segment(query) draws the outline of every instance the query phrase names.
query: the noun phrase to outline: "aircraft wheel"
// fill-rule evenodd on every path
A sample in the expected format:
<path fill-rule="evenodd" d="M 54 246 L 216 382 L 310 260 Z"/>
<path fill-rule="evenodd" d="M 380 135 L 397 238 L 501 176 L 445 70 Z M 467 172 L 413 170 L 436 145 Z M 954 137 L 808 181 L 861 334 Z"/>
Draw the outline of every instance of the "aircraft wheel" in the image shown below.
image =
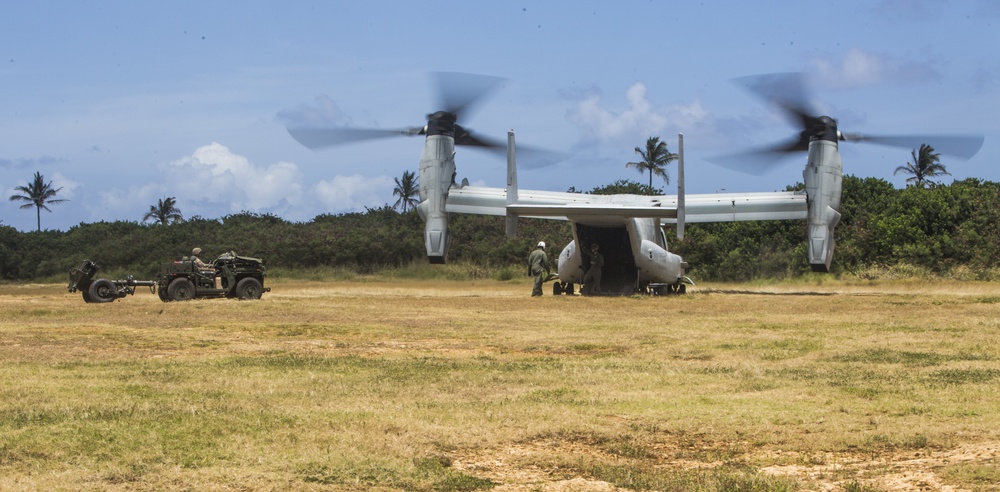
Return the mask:
<path fill-rule="evenodd" d="M 553 295 L 557 296 L 562 294 L 563 290 L 562 286 L 560 282 L 554 282 L 553 285 Z"/>
<path fill-rule="evenodd" d="M 113 282 L 107 279 L 99 279 L 91 283 L 88 289 L 89 295 L 91 302 L 100 303 L 106 303 L 111 302 L 117 298 L 117 290 Z"/>
<path fill-rule="evenodd" d="M 263 291 L 261 283 L 256 278 L 248 277 L 239 281 L 236 286 L 236 294 L 240 300 L 256 300 L 261 298 Z"/>
<path fill-rule="evenodd" d="M 569 295 L 574 295 L 575 293 L 575 288 L 573 283 L 568 283 L 565 289 L 564 289 L 566 294 Z"/>
<path fill-rule="evenodd" d="M 184 301 L 193 299 L 195 296 L 195 286 L 188 278 L 178 278 L 169 284 L 168 289 L 168 295 L 171 300 L 178 301 Z"/>
<path fill-rule="evenodd" d="M 682 294 L 686 294 L 686 286 L 685 284 L 681 284 L 678 288 L 678 293 Z"/>

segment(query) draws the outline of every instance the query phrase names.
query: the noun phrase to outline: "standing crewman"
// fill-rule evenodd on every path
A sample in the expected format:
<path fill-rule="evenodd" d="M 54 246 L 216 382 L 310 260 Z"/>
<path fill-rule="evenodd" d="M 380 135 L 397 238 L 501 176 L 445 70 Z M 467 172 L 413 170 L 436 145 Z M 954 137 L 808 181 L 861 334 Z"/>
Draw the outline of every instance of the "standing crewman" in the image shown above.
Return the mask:
<path fill-rule="evenodd" d="M 529 275 L 535 277 L 532 293 L 532 296 L 542 296 L 542 286 L 545 280 L 548 276 L 551 268 L 545 250 L 545 243 L 541 241 L 537 244 L 536 249 L 531 252 L 528 259 Z"/>
<path fill-rule="evenodd" d="M 599 251 L 599 247 L 597 243 L 591 244 L 590 266 L 583 279 L 584 286 L 581 290 L 581 294 L 588 295 L 601 295 L 601 277 L 604 260 L 603 256 Z"/>

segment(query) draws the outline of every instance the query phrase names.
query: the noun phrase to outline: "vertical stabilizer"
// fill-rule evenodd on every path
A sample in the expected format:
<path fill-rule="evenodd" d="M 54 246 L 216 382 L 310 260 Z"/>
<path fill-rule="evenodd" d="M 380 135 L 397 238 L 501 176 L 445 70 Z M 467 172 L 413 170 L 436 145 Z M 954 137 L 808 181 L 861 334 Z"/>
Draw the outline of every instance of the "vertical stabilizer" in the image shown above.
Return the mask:
<path fill-rule="evenodd" d="M 506 216 L 506 236 L 512 237 L 517 235 L 518 216 L 511 212 L 509 206 L 517 203 L 518 199 L 518 192 L 516 162 L 516 153 L 514 132 L 511 129 L 508 133 L 507 164 L 506 205 L 508 206 Z"/>
<path fill-rule="evenodd" d="M 684 146 L 683 133 L 678 133 L 678 155 L 677 186 L 677 238 L 682 241 L 684 237 L 685 219 L 685 198 L 684 165 Z"/>

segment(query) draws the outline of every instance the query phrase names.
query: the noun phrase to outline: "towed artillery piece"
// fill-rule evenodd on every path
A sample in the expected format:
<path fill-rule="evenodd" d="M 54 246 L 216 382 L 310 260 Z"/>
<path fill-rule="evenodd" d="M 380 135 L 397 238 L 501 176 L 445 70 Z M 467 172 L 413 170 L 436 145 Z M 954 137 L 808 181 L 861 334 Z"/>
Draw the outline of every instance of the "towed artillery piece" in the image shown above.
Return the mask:
<path fill-rule="evenodd" d="M 256 300 L 271 289 L 264 286 L 266 270 L 262 259 L 240 256 L 231 251 L 221 255 L 211 262 L 209 268 L 199 269 L 193 258 L 185 257 L 180 260 L 162 263 L 156 280 L 136 280 L 131 274 L 125 280 L 94 279 L 100 267 L 91 260 L 85 260 L 81 267 L 70 270 L 68 289 L 70 293 L 80 291 L 85 302 L 92 303 L 106 303 L 134 294 L 137 287 L 149 287 L 163 302 L 190 300 L 196 298 L 237 298 L 243 300 Z"/>

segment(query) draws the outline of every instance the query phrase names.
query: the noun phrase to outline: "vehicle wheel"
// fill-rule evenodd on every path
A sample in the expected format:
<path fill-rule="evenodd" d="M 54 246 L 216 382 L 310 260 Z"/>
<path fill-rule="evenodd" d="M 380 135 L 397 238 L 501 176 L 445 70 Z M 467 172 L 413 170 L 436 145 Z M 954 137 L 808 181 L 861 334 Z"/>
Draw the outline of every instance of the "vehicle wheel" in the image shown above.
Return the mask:
<path fill-rule="evenodd" d="M 681 284 L 678 288 L 678 293 L 681 294 L 686 294 L 686 286 L 685 284 Z"/>
<path fill-rule="evenodd" d="M 90 297 L 89 291 L 85 289 L 84 288 L 81 292 L 83 299 L 86 303 L 90 303 L 94 301 Z"/>
<path fill-rule="evenodd" d="M 554 282 L 553 285 L 553 295 L 557 296 L 562 294 L 563 293 L 562 284 L 558 282 Z"/>
<path fill-rule="evenodd" d="M 156 289 L 157 290 L 157 294 L 161 301 L 166 302 L 172 301 L 168 295 L 167 289 L 159 287 L 158 283 Z"/>
<path fill-rule="evenodd" d="M 176 301 L 184 301 L 193 299 L 195 296 L 195 287 L 189 279 L 185 278 L 178 278 L 169 284 L 168 289 L 168 295 L 171 300 Z"/>
<path fill-rule="evenodd" d="M 91 283 L 88 291 L 91 302 L 100 303 L 104 303 L 111 302 L 117 298 L 117 289 L 114 284 L 114 283 L 107 279 L 99 279 Z"/>
<path fill-rule="evenodd" d="M 239 281 L 236 286 L 236 294 L 240 300 L 255 300 L 260 299 L 263 291 L 261 282 L 252 277 L 248 277 Z"/>

